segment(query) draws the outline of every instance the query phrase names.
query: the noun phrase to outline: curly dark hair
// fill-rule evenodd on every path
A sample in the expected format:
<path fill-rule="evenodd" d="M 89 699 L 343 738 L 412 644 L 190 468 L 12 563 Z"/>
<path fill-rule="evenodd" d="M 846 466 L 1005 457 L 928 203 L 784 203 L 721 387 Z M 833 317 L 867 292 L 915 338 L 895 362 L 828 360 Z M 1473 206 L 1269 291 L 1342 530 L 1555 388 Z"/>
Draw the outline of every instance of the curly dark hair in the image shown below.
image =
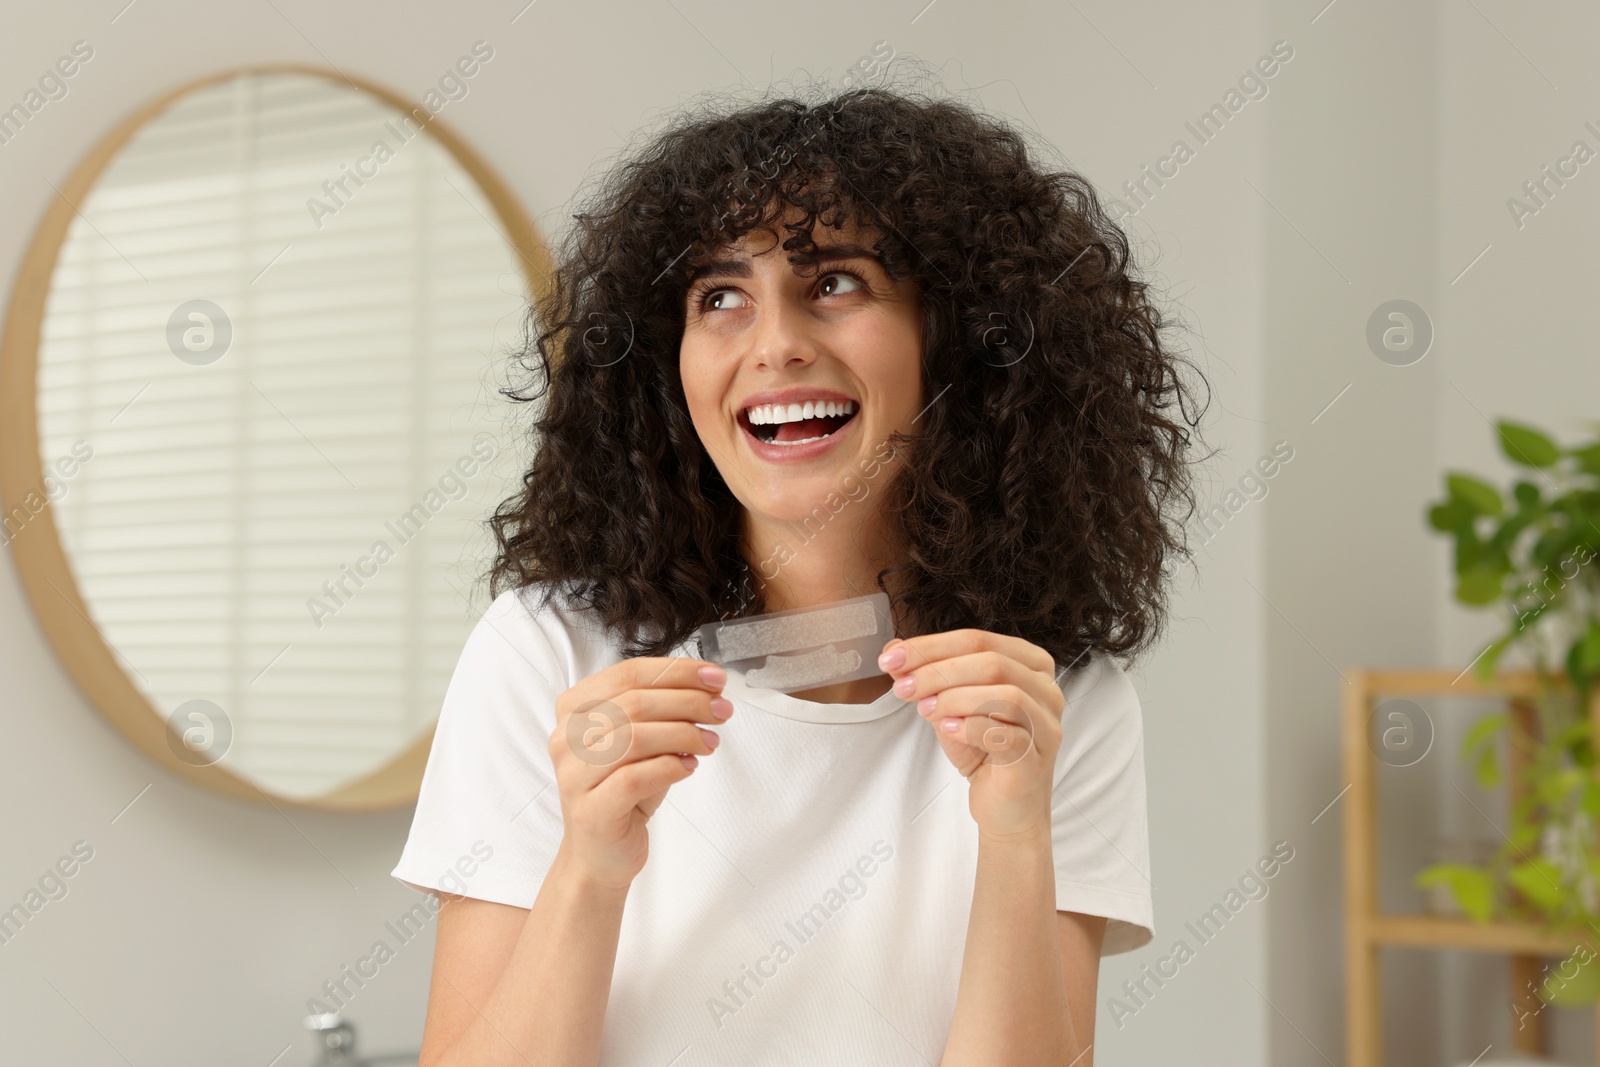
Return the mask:
<path fill-rule="evenodd" d="M 608 172 L 556 253 L 556 269 L 540 306 L 531 309 L 518 364 L 533 380 L 504 391 L 513 401 L 542 401 L 531 432 L 534 457 L 518 491 L 489 520 L 499 548 L 490 573 L 490 593 L 536 585 L 565 589 L 625 640 L 626 655 L 665 655 L 708 621 L 766 610 L 741 545 L 741 509 L 690 422 L 678 366 L 690 267 L 757 227 L 791 234 L 782 244 L 796 261 L 815 251 L 814 226 L 863 226 L 891 277 L 915 279 L 924 307 L 922 384 L 927 407 L 913 434 L 893 436 L 902 463 L 883 498 L 908 554 L 876 579 L 893 600 L 900 636 L 968 627 L 1021 636 L 1068 665 L 1095 648 L 1128 660 L 1151 644 L 1165 624 L 1168 564 L 1190 553 L 1184 528 L 1195 507 L 1190 461 L 1202 414 L 1187 371 L 1199 372 L 1162 340 L 1167 326 L 1131 263 L 1127 238 L 1081 175 L 1037 168 L 1019 131 L 960 102 L 876 86 L 836 93 L 813 105 L 786 97 L 710 115 L 691 109 Z"/>

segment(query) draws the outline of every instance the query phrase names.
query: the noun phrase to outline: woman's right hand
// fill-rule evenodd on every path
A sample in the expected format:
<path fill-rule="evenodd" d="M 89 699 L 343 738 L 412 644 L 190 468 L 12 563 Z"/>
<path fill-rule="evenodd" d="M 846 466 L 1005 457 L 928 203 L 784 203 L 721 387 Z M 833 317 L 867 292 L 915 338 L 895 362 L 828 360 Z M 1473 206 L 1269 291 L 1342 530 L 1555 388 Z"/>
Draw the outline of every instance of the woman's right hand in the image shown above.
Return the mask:
<path fill-rule="evenodd" d="M 698 724 L 720 724 L 732 713 L 732 704 L 720 695 L 727 676 L 720 666 L 701 660 L 677 657 L 629 658 L 594 674 L 561 694 L 556 703 L 557 721 L 548 746 L 559 788 L 564 827 L 563 849 L 589 878 L 613 887 L 626 888 L 642 868 L 648 855 L 646 822 L 664 800 L 666 788 L 688 776 L 697 765 L 696 754 L 710 755 L 718 743 L 718 736 Z"/>

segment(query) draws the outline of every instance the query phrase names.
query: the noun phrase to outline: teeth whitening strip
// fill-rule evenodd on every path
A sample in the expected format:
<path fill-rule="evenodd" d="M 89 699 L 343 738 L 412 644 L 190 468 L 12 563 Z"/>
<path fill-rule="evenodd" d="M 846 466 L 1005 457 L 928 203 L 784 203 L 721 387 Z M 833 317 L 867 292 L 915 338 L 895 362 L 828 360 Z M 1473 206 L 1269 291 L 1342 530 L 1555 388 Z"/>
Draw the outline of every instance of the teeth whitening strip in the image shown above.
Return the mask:
<path fill-rule="evenodd" d="M 889 598 L 882 592 L 813 608 L 804 608 L 703 625 L 698 631 L 703 657 L 744 675 L 747 685 L 783 692 L 799 690 L 881 674 L 875 659 L 893 635 L 889 620 Z"/>

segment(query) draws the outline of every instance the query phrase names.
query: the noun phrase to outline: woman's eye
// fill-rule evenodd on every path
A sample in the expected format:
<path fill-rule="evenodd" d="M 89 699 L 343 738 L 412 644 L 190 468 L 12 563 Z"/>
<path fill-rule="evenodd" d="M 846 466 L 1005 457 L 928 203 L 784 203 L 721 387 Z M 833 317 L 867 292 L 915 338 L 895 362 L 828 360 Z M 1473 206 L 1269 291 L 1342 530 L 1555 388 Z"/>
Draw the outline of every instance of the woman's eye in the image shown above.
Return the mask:
<path fill-rule="evenodd" d="M 743 305 L 730 302 L 734 300 L 742 300 L 743 296 L 735 290 L 729 289 L 716 289 L 705 293 L 700 300 L 700 308 L 707 311 L 722 310 L 731 310 Z"/>
<path fill-rule="evenodd" d="M 846 287 L 842 292 L 851 292 L 865 287 L 859 278 L 847 272 L 835 272 L 824 276 L 820 287 L 823 295 L 839 295 L 841 291 L 838 285 L 841 281 Z"/>

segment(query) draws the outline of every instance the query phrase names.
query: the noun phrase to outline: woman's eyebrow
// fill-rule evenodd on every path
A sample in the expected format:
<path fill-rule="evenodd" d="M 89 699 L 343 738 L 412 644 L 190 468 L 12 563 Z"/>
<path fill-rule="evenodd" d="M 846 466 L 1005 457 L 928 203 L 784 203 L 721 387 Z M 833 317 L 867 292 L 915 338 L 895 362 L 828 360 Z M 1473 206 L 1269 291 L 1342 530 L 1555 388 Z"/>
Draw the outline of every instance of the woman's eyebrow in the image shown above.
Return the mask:
<path fill-rule="evenodd" d="M 692 268 L 687 280 L 690 285 L 706 275 L 721 275 L 745 278 L 752 277 L 752 269 L 747 259 L 719 259 L 700 263 Z"/>
<path fill-rule="evenodd" d="M 844 243 L 818 247 L 811 253 L 794 253 L 789 256 L 792 263 L 812 263 L 828 260 L 858 258 L 866 258 L 882 264 L 881 256 L 872 248 L 856 244 Z M 752 277 L 753 271 L 748 259 L 718 259 L 703 262 L 691 268 L 687 281 L 689 285 L 708 275 L 718 275 L 743 278 Z"/>

